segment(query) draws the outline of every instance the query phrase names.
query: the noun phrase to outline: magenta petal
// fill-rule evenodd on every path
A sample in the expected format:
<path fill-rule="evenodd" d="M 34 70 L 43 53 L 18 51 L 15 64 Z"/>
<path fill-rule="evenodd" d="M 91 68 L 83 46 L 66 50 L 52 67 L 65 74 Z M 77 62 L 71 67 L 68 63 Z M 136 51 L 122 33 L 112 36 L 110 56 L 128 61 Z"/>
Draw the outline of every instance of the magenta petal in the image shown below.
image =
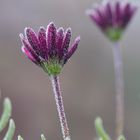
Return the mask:
<path fill-rule="evenodd" d="M 46 47 L 46 31 L 44 27 L 40 27 L 38 34 L 38 39 L 40 43 L 40 46 L 42 46 Z"/>
<path fill-rule="evenodd" d="M 66 55 L 66 61 L 73 55 L 77 48 L 80 41 L 80 36 L 76 38 L 73 44 Z"/>
<path fill-rule="evenodd" d="M 112 18 L 112 12 L 111 3 L 109 2 L 107 2 L 105 6 L 105 11 L 107 15 L 107 16 Z"/>
<path fill-rule="evenodd" d="M 44 27 L 40 27 L 38 34 L 38 39 L 40 43 L 40 48 L 41 56 L 45 59 L 49 58 L 48 57 L 47 43 L 46 40 L 46 31 Z"/>
<path fill-rule="evenodd" d="M 63 50 L 62 46 L 64 34 L 64 29 L 63 28 L 59 28 L 57 31 L 56 40 L 57 54 L 59 58 L 62 58 L 63 52 Z"/>
<path fill-rule="evenodd" d="M 95 7 L 94 10 L 96 14 L 92 14 L 96 17 L 98 17 L 98 22 L 99 20 L 101 24 L 102 23 L 101 29 L 102 28 L 103 29 L 107 27 L 109 22 L 110 17 L 109 17 L 107 12 L 108 12 L 107 6 L 106 5 L 108 4 L 103 4 L 100 8 L 100 6 Z"/>
<path fill-rule="evenodd" d="M 131 18 L 137 9 L 137 7 L 132 5 L 129 3 L 128 3 L 124 9 L 124 14 L 125 12 L 126 16 L 129 16 Z"/>
<path fill-rule="evenodd" d="M 22 48 L 22 52 L 33 62 L 38 65 L 40 64 L 40 59 L 35 57 L 36 56 L 32 56 L 34 55 L 24 46 Z"/>
<path fill-rule="evenodd" d="M 124 11 L 124 16 L 130 16 L 131 14 L 131 7 L 130 3 L 127 3 L 125 7 L 124 6 L 124 10 L 123 13 Z"/>
<path fill-rule="evenodd" d="M 71 28 L 68 28 L 65 32 L 63 43 L 64 52 L 64 54 L 66 50 L 66 53 L 69 46 L 71 38 L 72 33 Z"/>
<path fill-rule="evenodd" d="M 22 33 L 20 34 L 19 35 L 19 36 L 23 45 L 24 46 L 28 48 L 29 46 L 31 49 L 31 46 L 23 35 Z"/>
<path fill-rule="evenodd" d="M 56 41 L 57 47 L 57 48 L 61 48 L 62 46 L 64 34 L 64 29 L 63 28 L 59 28 L 57 31 Z"/>
<path fill-rule="evenodd" d="M 47 36 L 47 44 L 48 50 L 50 55 L 53 55 L 55 49 L 56 43 L 56 28 L 53 22 L 51 22 L 47 27 L 47 34 L 46 32 Z"/>
<path fill-rule="evenodd" d="M 98 26 L 102 29 L 104 30 L 105 27 L 104 24 L 100 18 L 97 14 L 95 10 L 89 10 L 87 11 L 87 15 L 90 15 L 88 16 L 92 19 L 91 20 L 95 22 L 97 26 Z"/>
<path fill-rule="evenodd" d="M 105 7 L 106 17 L 107 17 L 107 21 L 106 24 L 107 22 L 107 26 L 112 26 L 113 24 L 113 14 L 112 10 L 111 3 L 108 2 Z"/>
<path fill-rule="evenodd" d="M 20 34 L 20 37 L 23 45 L 22 50 L 27 56 L 28 58 L 34 62 L 34 63 L 39 64 L 41 61 L 39 57 L 31 47 L 27 40 L 24 38 L 23 34 Z"/>
<path fill-rule="evenodd" d="M 36 63 L 36 61 L 32 55 L 31 54 L 26 47 L 23 46 L 22 48 L 22 52 L 32 61 L 35 63 Z"/>
<path fill-rule="evenodd" d="M 136 12 L 138 8 L 135 6 L 131 6 L 131 15 L 132 15 Z"/>
<path fill-rule="evenodd" d="M 127 3 L 125 7 L 124 6 L 123 15 L 123 22 L 122 27 L 125 28 L 129 22 L 132 16 L 131 11 L 131 7 L 130 3 Z"/>
<path fill-rule="evenodd" d="M 38 55 L 40 51 L 40 45 L 37 37 L 34 31 L 32 30 L 34 29 L 29 28 L 25 28 L 25 34 L 28 40 L 28 41 L 32 47 L 36 52 Z"/>
<path fill-rule="evenodd" d="M 114 13 L 115 11 L 114 17 L 115 15 L 115 21 L 114 22 L 115 26 L 119 26 L 121 22 L 122 19 L 120 18 L 122 17 L 121 12 L 121 6 L 118 0 L 115 4 L 115 9 Z"/>

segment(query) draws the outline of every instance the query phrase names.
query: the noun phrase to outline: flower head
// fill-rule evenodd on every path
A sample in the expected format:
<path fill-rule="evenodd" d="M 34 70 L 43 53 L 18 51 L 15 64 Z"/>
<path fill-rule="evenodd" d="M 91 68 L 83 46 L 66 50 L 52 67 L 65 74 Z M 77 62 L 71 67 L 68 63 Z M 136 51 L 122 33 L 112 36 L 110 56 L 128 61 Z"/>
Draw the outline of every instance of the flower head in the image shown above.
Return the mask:
<path fill-rule="evenodd" d="M 87 13 L 90 17 L 97 25 L 103 32 L 103 33 L 107 35 L 108 38 L 112 41 L 118 41 L 121 37 L 122 33 L 125 29 L 133 16 L 137 9 L 137 7 L 128 2 L 126 2 L 123 0 L 113 0 L 115 1 L 109 0 L 104 0 L 101 4 L 97 5 L 92 9 L 87 11 Z"/>
<path fill-rule="evenodd" d="M 43 28 L 45 27 L 40 27 L 40 28 L 37 35 L 31 28 L 25 28 L 25 36 L 22 34 L 20 34 L 20 37 L 23 45 L 22 48 L 23 53 L 33 62 L 37 65 L 43 68 L 44 71 L 46 72 L 50 75 L 58 75 L 60 72 L 65 63 L 66 63 L 76 50 L 80 40 L 80 37 L 77 37 L 74 42 L 70 47 L 71 34 L 71 30 L 69 27 L 64 33 L 64 29 L 62 27 L 57 29 L 56 28 L 53 22 L 51 22 L 47 27 L 47 29 Z"/>

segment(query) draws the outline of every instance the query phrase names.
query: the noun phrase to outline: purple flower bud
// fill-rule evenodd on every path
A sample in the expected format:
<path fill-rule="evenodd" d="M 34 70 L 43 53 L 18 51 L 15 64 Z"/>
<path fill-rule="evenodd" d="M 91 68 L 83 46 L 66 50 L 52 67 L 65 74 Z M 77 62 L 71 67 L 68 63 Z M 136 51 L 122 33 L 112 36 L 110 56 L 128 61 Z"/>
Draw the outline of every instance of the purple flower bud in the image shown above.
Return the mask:
<path fill-rule="evenodd" d="M 117 0 L 113 1 L 109 0 L 106 0 L 94 8 L 90 10 L 87 11 L 87 13 L 93 22 L 101 29 L 103 33 L 107 35 L 108 38 L 112 41 L 118 41 L 120 39 L 123 32 L 126 28 L 128 24 L 133 16 L 137 9 L 137 7 L 128 2 L 124 2 L 124 0 Z"/>
<path fill-rule="evenodd" d="M 41 66 L 45 72 L 46 72 L 50 75 L 55 75 L 59 74 L 63 66 L 73 54 L 76 50 L 80 40 L 80 37 L 77 37 L 72 46 L 70 47 L 71 34 L 71 30 L 69 27 L 64 33 L 64 29 L 62 27 L 57 29 L 53 22 L 51 22 L 47 27 L 47 29 L 43 28 L 45 27 L 40 27 L 40 28 L 37 35 L 31 28 L 25 28 L 25 38 L 22 33 L 21 35 L 20 33 L 20 37 L 23 45 L 22 48 L 23 53 L 33 62 L 39 66 Z"/>

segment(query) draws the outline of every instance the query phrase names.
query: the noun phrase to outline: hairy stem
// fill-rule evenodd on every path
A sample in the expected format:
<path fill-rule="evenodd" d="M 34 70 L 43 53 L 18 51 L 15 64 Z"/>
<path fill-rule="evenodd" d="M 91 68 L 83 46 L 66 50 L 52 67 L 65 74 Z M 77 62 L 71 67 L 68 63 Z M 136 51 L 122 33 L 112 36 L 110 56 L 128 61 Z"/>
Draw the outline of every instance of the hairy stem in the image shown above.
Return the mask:
<path fill-rule="evenodd" d="M 62 97 L 60 88 L 59 77 L 57 76 L 50 76 L 51 81 L 52 85 L 55 98 L 57 109 L 58 113 L 61 126 L 62 133 L 64 140 L 70 140 L 70 136 L 68 127 L 65 113 L 64 108 Z"/>
<path fill-rule="evenodd" d="M 114 61 L 115 77 L 116 93 L 116 137 L 118 137 L 123 133 L 124 121 L 124 87 L 123 72 L 123 67 L 121 55 L 121 48 L 119 42 L 115 43 L 114 44 L 113 49 L 114 57 Z"/>

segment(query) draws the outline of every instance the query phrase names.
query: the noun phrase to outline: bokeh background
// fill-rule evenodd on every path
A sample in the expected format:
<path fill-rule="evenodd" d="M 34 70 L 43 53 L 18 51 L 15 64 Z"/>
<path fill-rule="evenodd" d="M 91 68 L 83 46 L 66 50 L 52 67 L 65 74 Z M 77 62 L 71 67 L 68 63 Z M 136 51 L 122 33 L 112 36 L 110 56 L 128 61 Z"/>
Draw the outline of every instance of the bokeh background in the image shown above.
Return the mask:
<path fill-rule="evenodd" d="M 35 140 L 39 139 L 41 133 L 45 134 L 48 140 L 61 140 L 62 137 L 54 99 L 49 78 L 42 70 L 27 59 L 21 52 L 21 43 L 19 37 L 19 33 L 23 32 L 24 28 L 30 26 L 37 31 L 40 26 L 46 26 L 50 21 L 54 21 L 57 26 L 63 26 L 64 28 L 71 27 L 73 32 L 73 40 L 77 35 L 81 35 L 81 42 L 79 48 L 75 54 L 64 68 L 60 76 L 61 86 L 69 128 L 72 136 L 72 140 L 91 140 L 95 137 L 94 120 L 96 116 L 101 116 L 104 121 L 104 125 L 109 133 L 113 136 L 114 134 L 115 122 L 115 97 L 113 59 L 112 49 L 111 44 L 90 20 L 86 15 L 85 12 L 88 8 L 91 8 L 93 3 L 101 1 L 93 0 L 0 0 L 0 87 L 1 93 L 0 106 L 2 106 L 2 100 L 7 96 L 12 100 L 13 106 L 13 117 L 16 123 L 16 137 L 19 133 L 27 140 Z M 125 134 L 128 140 L 136 140 L 140 139 L 140 60 L 140 11 L 138 11 L 123 38 L 122 43 L 122 51 L 124 67 L 125 91 Z M 130 1 L 135 2 L 139 5 L 139 0 L 132 0 Z M 0 109 L 2 112 L 2 107 Z"/>

